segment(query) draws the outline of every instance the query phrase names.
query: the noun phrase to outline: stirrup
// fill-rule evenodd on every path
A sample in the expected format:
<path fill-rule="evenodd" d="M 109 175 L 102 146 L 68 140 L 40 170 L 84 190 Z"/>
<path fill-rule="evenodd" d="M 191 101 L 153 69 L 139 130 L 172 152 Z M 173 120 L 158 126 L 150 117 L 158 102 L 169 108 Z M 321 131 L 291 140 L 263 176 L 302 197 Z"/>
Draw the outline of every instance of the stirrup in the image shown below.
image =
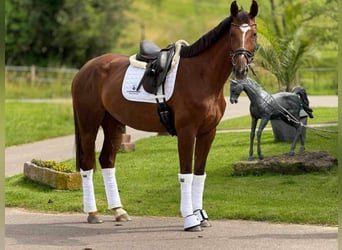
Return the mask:
<path fill-rule="evenodd" d="M 195 232 L 202 231 L 201 226 L 201 224 L 198 218 L 195 214 L 193 214 L 186 216 L 184 219 L 184 231 L 188 231 Z"/>
<path fill-rule="evenodd" d="M 201 227 L 209 227 L 211 226 L 209 222 L 208 221 L 208 216 L 205 210 L 203 209 L 198 209 L 194 211 L 194 213 L 197 217 L 198 219 L 201 223 Z"/>

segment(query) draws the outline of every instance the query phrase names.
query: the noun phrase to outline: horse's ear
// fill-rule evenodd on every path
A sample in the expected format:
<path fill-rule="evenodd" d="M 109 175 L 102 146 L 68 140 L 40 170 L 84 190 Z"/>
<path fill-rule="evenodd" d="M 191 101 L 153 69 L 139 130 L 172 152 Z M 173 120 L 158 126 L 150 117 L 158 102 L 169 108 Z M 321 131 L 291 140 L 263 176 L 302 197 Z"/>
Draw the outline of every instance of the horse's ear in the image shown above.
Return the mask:
<path fill-rule="evenodd" d="M 232 17 L 236 17 L 239 11 L 238 6 L 235 0 L 234 2 L 232 2 L 230 10 L 231 14 Z"/>
<path fill-rule="evenodd" d="M 249 14 L 250 18 L 255 18 L 253 17 L 257 16 L 258 12 L 258 5 L 256 1 L 254 0 L 252 1 L 252 5 L 251 5 Z"/>

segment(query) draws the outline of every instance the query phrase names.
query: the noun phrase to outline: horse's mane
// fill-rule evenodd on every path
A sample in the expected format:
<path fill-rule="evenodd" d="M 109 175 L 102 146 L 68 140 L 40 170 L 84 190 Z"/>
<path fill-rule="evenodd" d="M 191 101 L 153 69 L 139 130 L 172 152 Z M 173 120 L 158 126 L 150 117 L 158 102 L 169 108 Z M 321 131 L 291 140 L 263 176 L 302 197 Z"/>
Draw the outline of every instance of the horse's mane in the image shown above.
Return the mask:
<path fill-rule="evenodd" d="M 233 19 L 231 16 L 226 18 L 220 23 L 220 24 L 197 40 L 196 42 L 189 46 L 186 46 L 182 47 L 180 54 L 181 57 L 193 57 L 198 55 L 204 51 L 205 50 L 209 48 L 218 41 L 225 32 L 229 31 L 231 23 Z"/>
<path fill-rule="evenodd" d="M 246 80 L 247 80 L 249 84 L 253 85 L 259 88 L 262 88 L 260 84 L 259 84 L 253 79 L 248 77 Z"/>
<path fill-rule="evenodd" d="M 256 81 L 253 79 L 248 77 L 246 80 L 250 86 L 251 85 L 252 85 L 259 89 L 260 89 L 264 90 L 262 86 Z"/>

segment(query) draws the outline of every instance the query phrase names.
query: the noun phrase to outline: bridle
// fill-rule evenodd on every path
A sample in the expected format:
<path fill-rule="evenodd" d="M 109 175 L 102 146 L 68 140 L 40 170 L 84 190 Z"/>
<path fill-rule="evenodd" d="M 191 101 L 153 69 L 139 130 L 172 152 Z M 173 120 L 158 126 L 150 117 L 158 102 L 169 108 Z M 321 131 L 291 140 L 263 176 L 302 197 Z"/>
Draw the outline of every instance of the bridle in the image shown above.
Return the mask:
<path fill-rule="evenodd" d="M 247 67 L 250 68 L 253 74 L 256 75 L 251 65 L 254 59 L 254 55 L 258 48 L 257 42 L 256 44 L 253 51 L 250 51 L 246 49 L 243 47 L 241 47 L 234 51 L 232 50 L 230 50 L 230 54 L 231 60 L 233 67 L 236 66 L 236 56 L 243 55 L 245 58 L 247 62 Z M 256 27 L 256 23 L 250 24 L 244 24 L 240 25 L 233 23 L 231 23 L 231 25 L 239 28 L 243 31 L 243 37 L 247 31 L 253 27 Z M 230 39 L 230 43 L 232 43 L 231 41 Z M 244 41 L 244 36 L 243 39 Z M 232 47 L 231 45 L 230 48 Z"/>

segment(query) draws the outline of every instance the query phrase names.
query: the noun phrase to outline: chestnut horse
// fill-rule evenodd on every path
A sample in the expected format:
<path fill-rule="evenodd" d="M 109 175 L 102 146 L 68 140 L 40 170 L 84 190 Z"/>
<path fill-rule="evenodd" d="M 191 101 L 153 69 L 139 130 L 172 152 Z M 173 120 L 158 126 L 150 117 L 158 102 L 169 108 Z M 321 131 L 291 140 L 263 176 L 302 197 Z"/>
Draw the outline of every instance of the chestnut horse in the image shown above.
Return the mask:
<path fill-rule="evenodd" d="M 258 12 L 258 3 L 253 0 L 250 9 L 249 13 L 239 9 L 235 0 L 230 6 L 230 15 L 217 26 L 191 45 L 182 47 L 173 95 L 167 104 L 174 113 L 174 123 L 178 138 L 178 150 L 180 169 L 178 178 L 181 190 L 180 211 L 184 219 L 184 230 L 191 231 L 200 231 L 201 227 L 210 226 L 207 215 L 202 206 L 204 184 L 206 176 L 205 169 L 207 157 L 216 133 L 216 127 L 224 113 L 226 105 L 222 89 L 232 70 L 237 80 L 246 78 L 257 46 L 256 41 L 256 28 L 255 17 Z M 88 223 L 102 223 L 97 212 L 93 183 L 93 171 L 95 167 L 95 140 L 99 127 L 103 127 L 104 137 L 103 146 L 99 157 L 109 209 L 113 209 L 116 220 L 125 221 L 130 219 L 127 213 L 122 207 L 115 175 L 115 163 L 116 155 L 121 143 L 121 135 L 126 125 L 139 130 L 162 133 L 166 131 L 157 114 L 157 104 L 134 102 L 128 101 L 123 97 L 121 89 L 125 73 L 130 63 L 128 56 L 112 54 L 105 54 L 89 61 L 81 68 L 74 78 L 72 84 L 72 92 L 75 126 L 76 148 L 76 163 L 82 177 L 84 212 L 88 213 Z"/>

